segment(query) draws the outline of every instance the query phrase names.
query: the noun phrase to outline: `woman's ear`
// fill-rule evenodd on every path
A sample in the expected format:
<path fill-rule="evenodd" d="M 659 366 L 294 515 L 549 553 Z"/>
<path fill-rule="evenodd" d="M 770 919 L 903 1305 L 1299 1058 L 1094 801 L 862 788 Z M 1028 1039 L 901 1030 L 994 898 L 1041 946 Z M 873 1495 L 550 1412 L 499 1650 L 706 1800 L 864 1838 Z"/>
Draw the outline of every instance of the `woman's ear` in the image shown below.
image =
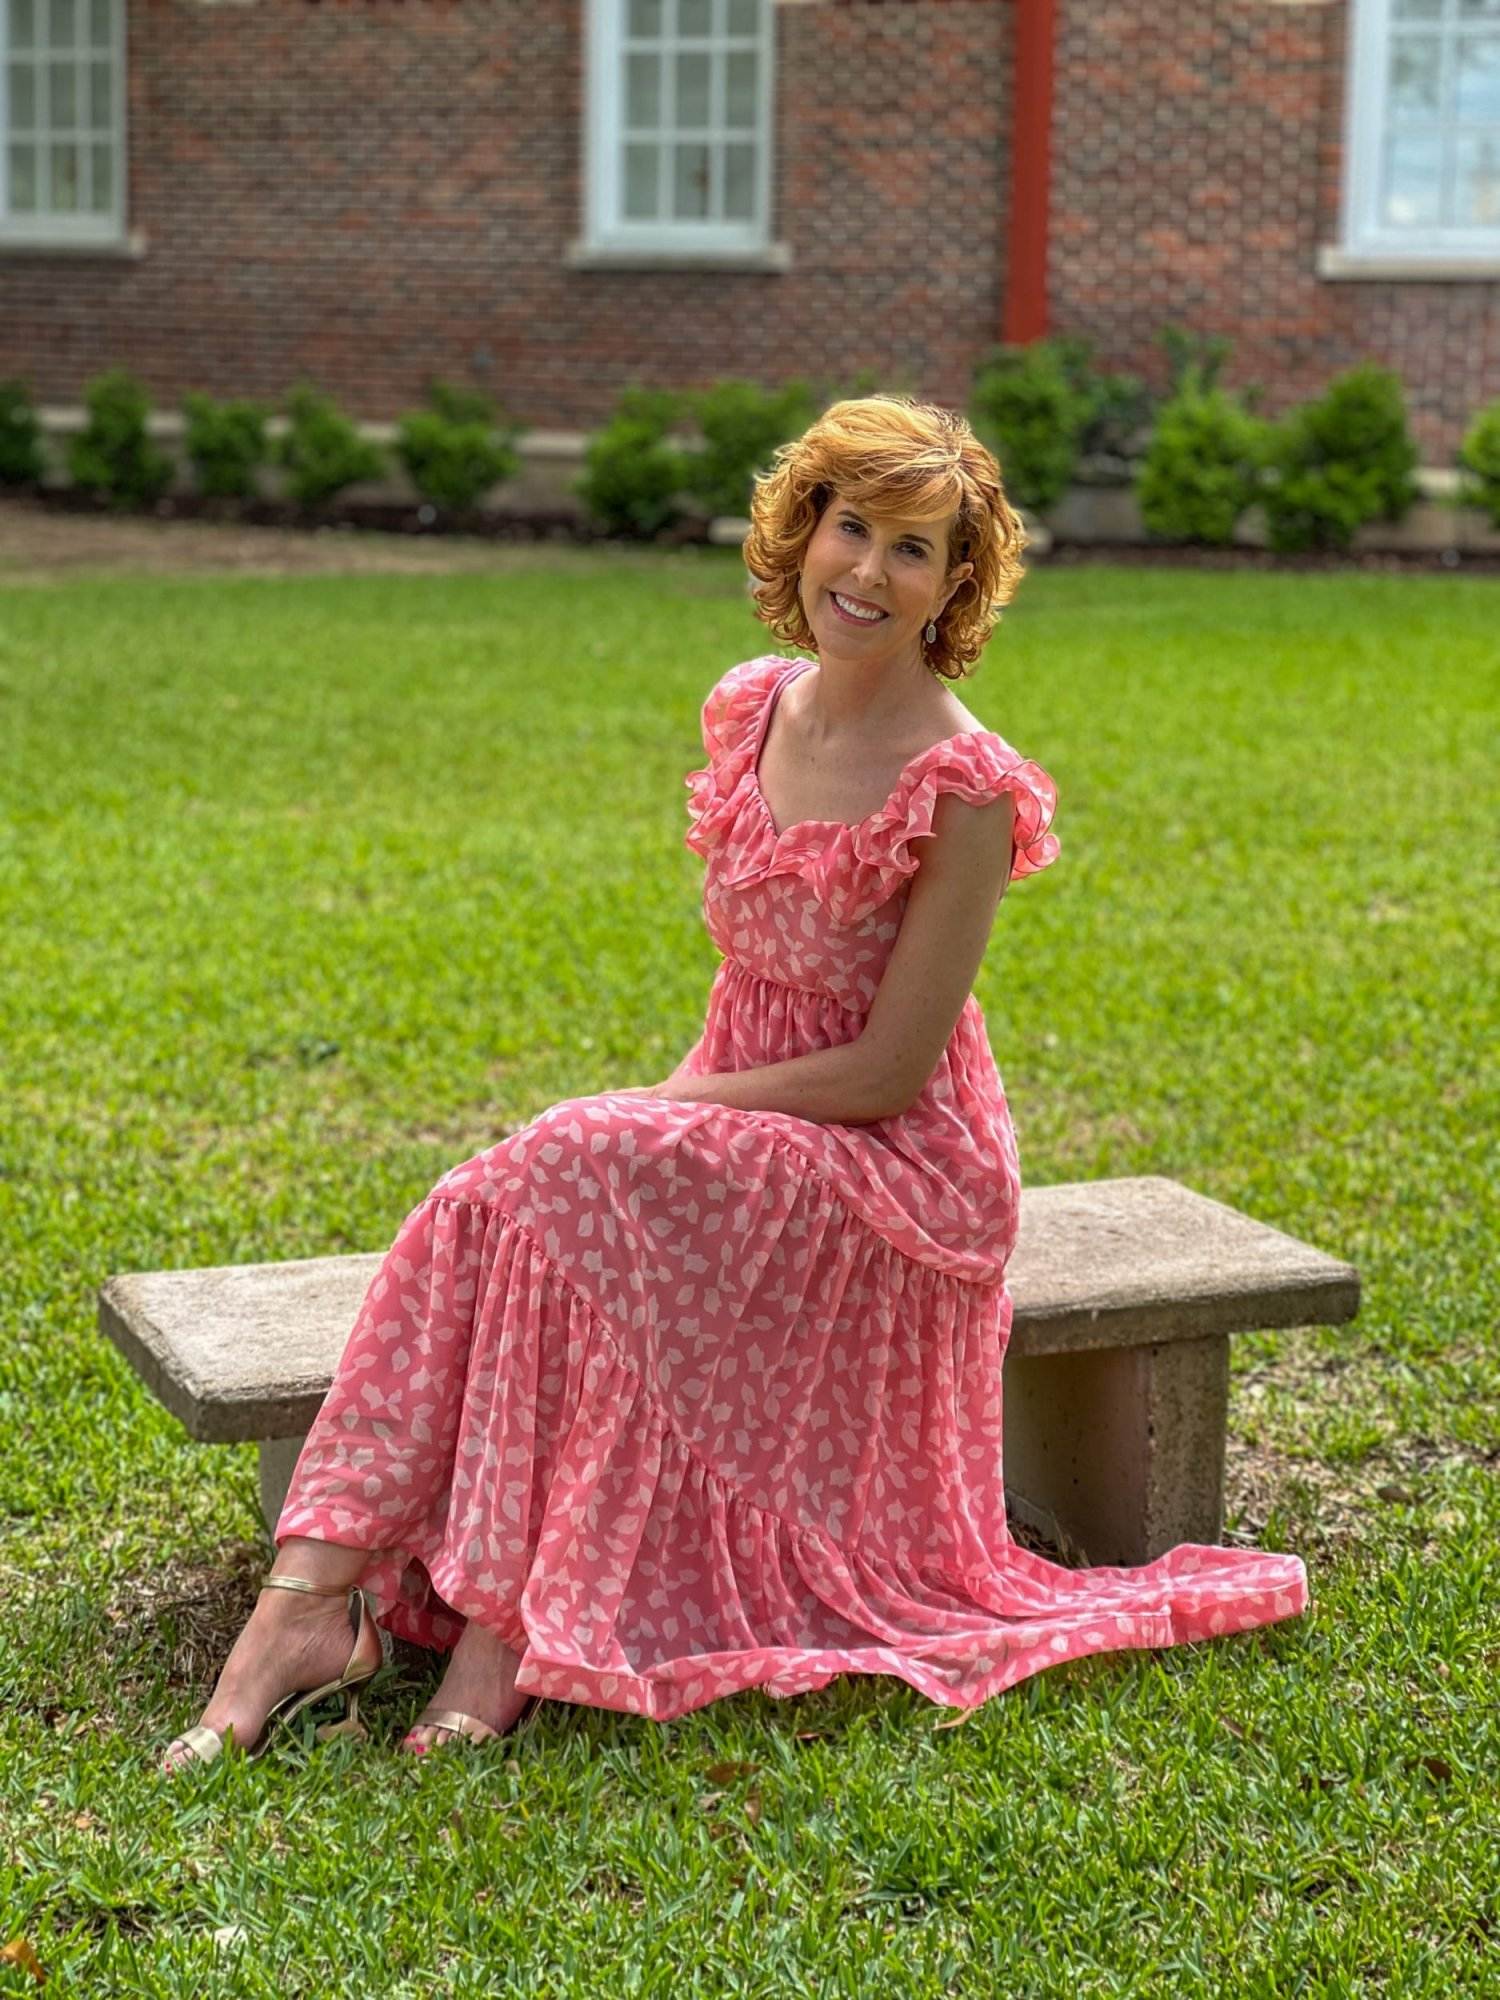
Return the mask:
<path fill-rule="evenodd" d="M 974 572 L 974 564 L 964 563 L 951 573 L 951 586 L 944 599 L 942 609 L 946 610 L 948 604 L 959 588 Z"/>

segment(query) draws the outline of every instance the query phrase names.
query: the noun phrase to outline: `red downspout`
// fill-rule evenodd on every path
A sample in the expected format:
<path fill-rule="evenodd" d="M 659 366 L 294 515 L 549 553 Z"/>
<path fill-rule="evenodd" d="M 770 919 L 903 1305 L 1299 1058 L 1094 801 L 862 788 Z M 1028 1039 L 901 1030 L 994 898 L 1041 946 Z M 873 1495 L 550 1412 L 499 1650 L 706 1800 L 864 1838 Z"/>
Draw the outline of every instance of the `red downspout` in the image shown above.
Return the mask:
<path fill-rule="evenodd" d="M 1057 0 L 1015 0 L 1012 111 L 1012 159 L 1001 341 L 1008 344 L 1027 344 L 1048 332 L 1048 263 L 1051 129 Z"/>

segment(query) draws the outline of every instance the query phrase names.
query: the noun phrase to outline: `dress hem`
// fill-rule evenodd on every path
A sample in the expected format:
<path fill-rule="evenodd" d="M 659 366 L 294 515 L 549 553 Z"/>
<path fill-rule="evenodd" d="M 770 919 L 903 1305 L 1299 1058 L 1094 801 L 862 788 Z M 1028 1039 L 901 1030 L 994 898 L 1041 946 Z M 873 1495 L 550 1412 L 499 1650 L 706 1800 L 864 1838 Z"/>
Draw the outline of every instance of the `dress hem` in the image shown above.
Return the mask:
<path fill-rule="evenodd" d="M 584 1357 L 571 1429 L 581 1410 L 618 1406 L 608 1393 L 607 1372 L 616 1368 L 635 1388 L 618 1399 L 626 1418 L 587 1436 L 583 1449 L 591 1476 L 610 1439 L 625 1436 L 637 1462 L 654 1458 L 653 1493 L 668 1455 L 680 1456 L 666 1487 L 671 1519 L 685 1503 L 690 1522 L 719 1526 L 730 1599 L 743 1623 L 762 1563 L 784 1584 L 788 1577 L 856 1631 L 864 1621 L 871 1641 L 844 1646 L 768 1644 L 695 1650 L 686 1632 L 683 1650 L 645 1671 L 549 1653 L 556 1640 L 527 1596 L 550 1581 L 548 1548 L 529 1545 L 511 1619 L 497 1619 L 498 1589 L 486 1590 L 451 1523 L 414 1528 L 378 1548 L 359 1538 L 382 1527 L 367 1511 L 327 1532 L 332 1503 L 297 1499 L 295 1475 L 274 1539 L 306 1534 L 370 1549 L 378 1623 L 422 1646 L 474 1616 L 522 1656 L 515 1683 L 520 1692 L 668 1720 L 750 1687 L 779 1699 L 817 1690 L 844 1673 L 879 1673 L 903 1680 L 937 1705 L 966 1712 L 1036 1672 L 1088 1653 L 1166 1647 L 1280 1621 L 1307 1608 L 1307 1579 L 1300 1558 L 1184 1543 L 1148 1565 L 1069 1570 L 1007 1540 L 989 1568 L 953 1569 L 916 1550 L 870 1547 L 791 1520 L 741 1491 L 689 1445 L 603 1315 L 511 1211 L 474 1197 L 433 1193 L 416 1209 L 474 1210 L 520 1238 L 587 1332 L 603 1369 Z M 415 1561 L 424 1569 L 442 1609 L 415 1603 L 402 1586 Z M 906 1615 L 919 1625 L 926 1612 L 934 1629 L 878 1638 Z M 733 1553 L 748 1545 L 758 1552 L 751 1569 L 736 1577 Z M 618 1653 L 617 1605 L 608 1618 L 607 1643 Z M 1253 1563 L 1256 1581 L 1235 1581 L 1230 1571 Z"/>

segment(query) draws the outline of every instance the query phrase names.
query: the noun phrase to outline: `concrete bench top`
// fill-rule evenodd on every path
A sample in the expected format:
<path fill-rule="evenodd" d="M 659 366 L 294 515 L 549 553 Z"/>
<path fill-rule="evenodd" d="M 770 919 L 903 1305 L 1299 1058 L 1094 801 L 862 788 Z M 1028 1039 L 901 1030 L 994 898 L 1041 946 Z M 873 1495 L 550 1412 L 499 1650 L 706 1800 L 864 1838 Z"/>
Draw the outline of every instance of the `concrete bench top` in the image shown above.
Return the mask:
<path fill-rule="evenodd" d="M 1009 1354 L 1037 1356 L 1195 1340 L 1249 1330 L 1340 1323 L 1357 1315 L 1361 1284 L 1356 1268 L 1166 1177 L 1142 1176 L 1023 1189 L 1019 1238 L 1007 1275 L 1015 1306 Z M 193 1438 L 211 1443 L 303 1436 L 318 1412 L 383 1251 L 263 1263 L 112 1276 L 99 1292 L 99 1325 Z"/>

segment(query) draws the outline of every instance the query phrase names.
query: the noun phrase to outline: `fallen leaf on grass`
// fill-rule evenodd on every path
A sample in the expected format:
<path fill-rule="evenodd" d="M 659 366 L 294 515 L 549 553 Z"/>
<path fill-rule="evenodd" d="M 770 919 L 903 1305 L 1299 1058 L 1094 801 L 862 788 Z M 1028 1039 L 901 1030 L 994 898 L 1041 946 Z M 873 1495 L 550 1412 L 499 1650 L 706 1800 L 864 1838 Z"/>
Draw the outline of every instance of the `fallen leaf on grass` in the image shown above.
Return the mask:
<path fill-rule="evenodd" d="M 331 1738 L 348 1736 L 360 1741 L 369 1741 L 369 1732 L 356 1717 L 345 1716 L 342 1720 L 319 1725 L 315 1733 L 318 1741 L 326 1741 Z"/>
<path fill-rule="evenodd" d="M 29 1941 L 23 1937 L 14 1939 L 0 1950 L 0 1965 L 12 1966 L 30 1973 L 40 1983 L 44 1983 L 47 1976 Z"/>
<path fill-rule="evenodd" d="M 722 1761 L 710 1767 L 704 1775 L 711 1784 L 722 1786 L 732 1782 L 736 1779 L 753 1774 L 757 1767 L 753 1762 L 743 1761 Z"/>

